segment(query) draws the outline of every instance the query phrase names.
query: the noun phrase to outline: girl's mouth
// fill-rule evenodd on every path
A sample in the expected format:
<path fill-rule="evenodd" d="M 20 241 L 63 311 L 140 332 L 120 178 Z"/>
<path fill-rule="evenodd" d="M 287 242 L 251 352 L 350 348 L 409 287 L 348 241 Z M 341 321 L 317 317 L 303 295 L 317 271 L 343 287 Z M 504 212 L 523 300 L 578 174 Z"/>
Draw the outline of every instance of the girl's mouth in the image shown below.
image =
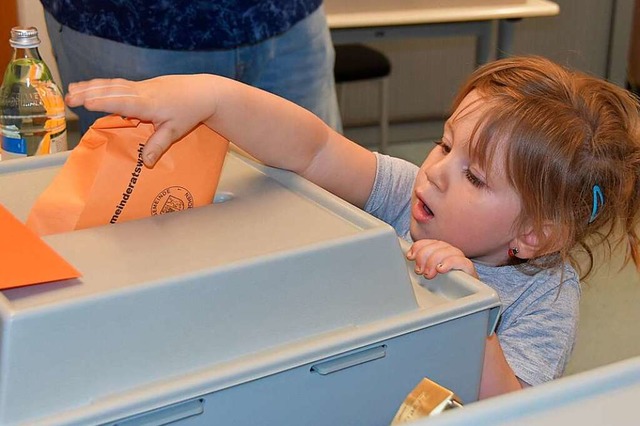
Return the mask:
<path fill-rule="evenodd" d="M 413 216 L 417 222 L 424 222 L 429 220 L 434 217 L 434 212 L 418 197 L 415 203 L 412 210 Z"/>

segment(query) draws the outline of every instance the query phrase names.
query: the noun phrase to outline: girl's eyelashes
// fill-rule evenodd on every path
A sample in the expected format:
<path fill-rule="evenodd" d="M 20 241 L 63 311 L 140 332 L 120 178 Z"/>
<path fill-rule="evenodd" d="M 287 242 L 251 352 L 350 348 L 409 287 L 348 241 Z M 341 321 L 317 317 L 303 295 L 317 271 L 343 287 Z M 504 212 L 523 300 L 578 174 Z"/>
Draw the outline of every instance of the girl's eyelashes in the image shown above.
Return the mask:
<path fill-rule="evenodd" d="M 486 185 L 486 183 L 475 175 L 470 169 L 466 168 L 465 170 L 464 168 L 464 173 L 468 181 L 473 185 L 478 188 L 484 188 Z"/>
<path fill-rule="evenodd" d="M 451 146 L 442 140 L 437 140 L 433 142 L 439 146 L 444 154 L 447 154 L 451 152 Z"/>
<path fill-rule="evenodd" d="M 486 184 L 483 180 L 474 174 L 469 168 L 465 168 L 463 171 L 467 180 L 474 186 L 478 188 L 485 188 Z M 445 155 L 449 154 L 452 150 L 452 146 L 443 140 L 437 140 L 433 142 L 441 149 L 443 154 Z"/>

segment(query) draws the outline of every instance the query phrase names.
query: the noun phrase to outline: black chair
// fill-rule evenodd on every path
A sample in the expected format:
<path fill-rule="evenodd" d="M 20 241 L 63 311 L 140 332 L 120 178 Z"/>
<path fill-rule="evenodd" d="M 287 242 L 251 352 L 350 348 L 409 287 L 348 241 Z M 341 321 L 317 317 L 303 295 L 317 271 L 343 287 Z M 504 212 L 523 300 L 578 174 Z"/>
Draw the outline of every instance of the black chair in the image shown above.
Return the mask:
<path fill-rule="evenodd" d="M 341 109 L 344 105 L 344 83 L 371 80 L 379 80 L 380 84 L 379 132 L 379 153 L 386 153 L 388 144 L 388 81 L 391 71 L 391 63 L 385 54 L 373 48 L 360 44 L 335 45 L 335 58 L 334 75 L 338 92 L 338 99 Z"/>

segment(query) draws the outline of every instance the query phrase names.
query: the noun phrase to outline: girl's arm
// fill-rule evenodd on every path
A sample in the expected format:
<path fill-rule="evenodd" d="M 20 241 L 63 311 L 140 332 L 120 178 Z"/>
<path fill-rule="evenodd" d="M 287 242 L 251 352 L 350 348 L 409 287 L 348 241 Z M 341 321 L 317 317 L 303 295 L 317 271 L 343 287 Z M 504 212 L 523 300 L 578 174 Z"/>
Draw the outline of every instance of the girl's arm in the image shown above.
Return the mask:
<path fill-rule="evenodd" d="M 481 379 L 479 399 L 483 399 L 513 391 L 522 389 L 526 385 L 518 379 L 507 362 L 499 342 L 497 335 L 494 333 L 486 339 L 483 369 Z"/>
<path fill-rule="evenodd" d="M 84 105 L 87 109 L 115 113 L 153 123 L 156 131 L 146 144 L 143 153 L 145 164 L 150 168 L 170 145 L 202 122 L 259 160 L 270 166 L 291 170 L 357 206 L 363 207 L 369 197 L 375 175 L 376 161 L 372 153 L 335 132 L 312 113 L 284 99 L 256 88 L 219 76 L 202 74 L 165 76 L 138 82 L 123 80 L 94 80 L 70 85 L 66 99 L 70 106 Z"/>

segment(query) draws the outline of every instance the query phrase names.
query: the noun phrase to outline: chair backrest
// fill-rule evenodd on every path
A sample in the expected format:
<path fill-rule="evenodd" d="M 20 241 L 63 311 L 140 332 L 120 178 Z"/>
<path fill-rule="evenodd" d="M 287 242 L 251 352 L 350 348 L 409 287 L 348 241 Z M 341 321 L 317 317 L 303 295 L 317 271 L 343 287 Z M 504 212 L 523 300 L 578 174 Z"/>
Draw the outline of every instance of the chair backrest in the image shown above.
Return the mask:
<path fill-rule="evenodd" d="M 371 47 L 361 44 L 345 44 L 335 46 L 336 58 L 335 56 L 334 76 L 336 83 L 374 79 L 388 76 L 391 72 L 391 64 L 387 56 L 383 53 Z"/>

